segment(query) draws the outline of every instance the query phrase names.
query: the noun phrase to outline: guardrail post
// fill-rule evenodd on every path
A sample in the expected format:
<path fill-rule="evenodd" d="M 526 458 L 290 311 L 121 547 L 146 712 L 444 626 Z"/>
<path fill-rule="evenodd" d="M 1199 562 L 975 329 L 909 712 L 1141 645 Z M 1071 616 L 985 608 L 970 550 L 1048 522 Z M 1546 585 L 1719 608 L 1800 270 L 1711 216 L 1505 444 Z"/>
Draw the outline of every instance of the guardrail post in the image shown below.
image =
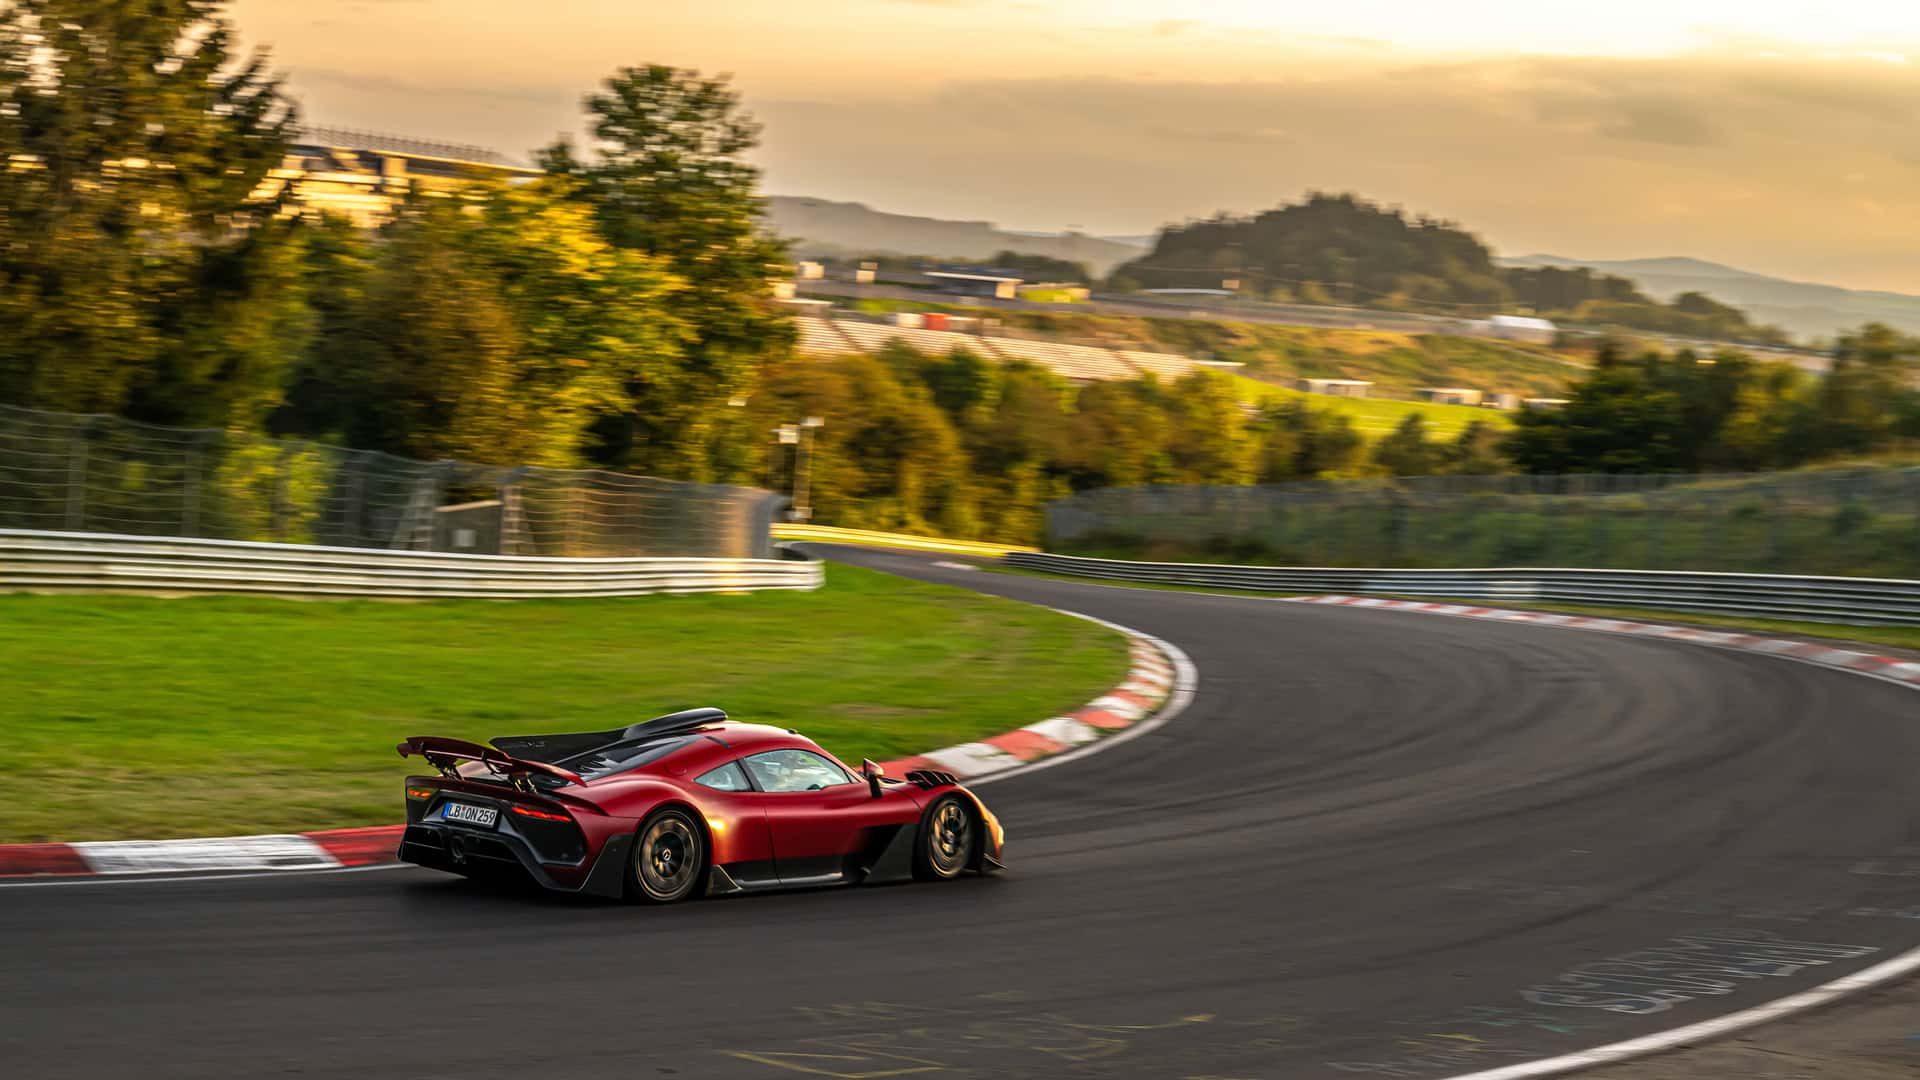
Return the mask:
<path fill-rule="evenodd" d="M 500 497 L 499 546 L 501 554 L 535 554 L 526 523 L 522 498 L 522 485 L 529 468 L 522 466 L 509 471 L 500 484 Z"/>
<path fill-rule="evenodd" d="M 570 557 L 578 555 L 581 509 L 580 489 L 584 479 L 584 474 L 572 472 L 569 476 L 571 482 L 567 488 L 563 540 L 561 555 Z"/>
<path fill-rule="evenodd" d="M 200 472 L 202 453 L 197 438 L 189 449 L 185 468 L 182 516 L 182 533 L 188 537 L 199 537 L 199 522 Z"/>
<path fill-rule="evenodd" d="M 68 531 L 84 531 L 86 500 L 86 477 L 88 465 L 88 437 L 93 421 L 89 420 L 76 428 L 72 437 L 72 452 L 70 457 L 66 514 L 66 527 Z"/>
<path fill-rule="evenodd" d="M 269 507 L 270 532 L 275 541 L 285 542 L 285 522 L 289 501 L 287 488 L 288 484 L 289 462 L 292 455 L 292 447 L 284 447 L 276 457 Z"/>
<path fill-rule="evenodd" d="M 1389 551 L 1395 559 L 1404 559 L 1409 550 L 1409 497 L 1407 493 L 1398 490 L 1387 492 L 1386 499 L 1388 513 Z"/>

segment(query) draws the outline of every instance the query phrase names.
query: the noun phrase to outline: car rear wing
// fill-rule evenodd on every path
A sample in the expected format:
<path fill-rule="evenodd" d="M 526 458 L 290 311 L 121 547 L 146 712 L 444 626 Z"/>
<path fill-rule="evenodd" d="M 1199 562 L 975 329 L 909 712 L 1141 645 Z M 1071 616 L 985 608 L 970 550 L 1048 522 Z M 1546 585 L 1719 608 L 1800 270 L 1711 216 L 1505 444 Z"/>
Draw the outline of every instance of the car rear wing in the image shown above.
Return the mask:
<path fill-rule="evenodd" d="M 530 791 L 533 776 L 541 775 L 560 780 L 567 784 L 584 786 L 585 780 L 574 772 L 545 762 L 515 758 L 497 749 L 459 739 L 425 736 L 414 736 L 396 746 L 401 757 L 419 755 L 448 779 L 461 779 L 458 767 L 463 762 L 477 762 L 493 773 L 508 780 L 515 787 Z"/>

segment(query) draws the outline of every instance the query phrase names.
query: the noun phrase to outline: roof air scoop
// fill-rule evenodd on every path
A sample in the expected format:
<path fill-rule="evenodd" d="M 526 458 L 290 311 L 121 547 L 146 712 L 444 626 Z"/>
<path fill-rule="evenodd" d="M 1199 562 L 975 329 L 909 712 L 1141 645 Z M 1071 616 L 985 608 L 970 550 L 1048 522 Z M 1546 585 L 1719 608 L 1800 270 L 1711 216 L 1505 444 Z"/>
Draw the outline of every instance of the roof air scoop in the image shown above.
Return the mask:
<path fill-rule="evenodd" d="M 723 722 L 728 719 L 727 714 L 719 708 L 705 707 L 677 712 L 632 725 L 624 730 L 623 740 L 662 735 L 689 730 Z"/>

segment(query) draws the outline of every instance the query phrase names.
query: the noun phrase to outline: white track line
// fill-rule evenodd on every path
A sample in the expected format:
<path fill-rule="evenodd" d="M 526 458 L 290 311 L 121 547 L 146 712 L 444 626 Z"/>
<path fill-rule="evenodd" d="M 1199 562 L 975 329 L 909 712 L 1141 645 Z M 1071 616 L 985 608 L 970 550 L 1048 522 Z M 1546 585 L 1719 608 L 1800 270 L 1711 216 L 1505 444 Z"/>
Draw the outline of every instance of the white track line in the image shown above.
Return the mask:
<path fill-rule="evenodd" d="M 1788 997 L 1702 1022 L 1630 1040 L 1542 1060 L 1449 1077 L 1443 1080 L 1511 1080 L 1558 1075 L 1628 1060 L 1723 1037 L 1756 1026 L 1833 1003 L 1845 997 L 1902 978 L 1920 970 L 1920 947 L 1880 964 Z"/>

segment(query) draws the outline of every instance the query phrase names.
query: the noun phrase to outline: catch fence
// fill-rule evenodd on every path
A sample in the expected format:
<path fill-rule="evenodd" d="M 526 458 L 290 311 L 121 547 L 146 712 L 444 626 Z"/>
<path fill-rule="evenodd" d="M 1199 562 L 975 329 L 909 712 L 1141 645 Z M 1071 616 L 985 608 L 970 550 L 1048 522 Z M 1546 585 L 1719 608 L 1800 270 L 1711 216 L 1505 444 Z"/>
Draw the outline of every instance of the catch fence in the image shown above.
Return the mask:
<path fill-rule="evenodd" d="M 1054 552 L 1121 559 L 1338 567 L 1574 567 L 1920 578 L 1920 468 L 1836 469 L 1748 475 L 1605 475 L 1412 478 L 1395 481 L 1235 487 L 1154 487 L 1094 490 L 1051 503 L 1047 510 L 1047 549 Z"/>
<path fill-rule="evenodd" d="M 681 482 L 602 471 L 498 466 L 448 460 L 429 462 L 305 442 L 275 440 L 227 431 L 158 427 L 106 416 L 53 413 L 0 406 L 0 529 L 11 529 L 313 544 L 341 547 L 529 556 L 771 558 L 771 525 L 784 499 L 759 489 Z"/>

